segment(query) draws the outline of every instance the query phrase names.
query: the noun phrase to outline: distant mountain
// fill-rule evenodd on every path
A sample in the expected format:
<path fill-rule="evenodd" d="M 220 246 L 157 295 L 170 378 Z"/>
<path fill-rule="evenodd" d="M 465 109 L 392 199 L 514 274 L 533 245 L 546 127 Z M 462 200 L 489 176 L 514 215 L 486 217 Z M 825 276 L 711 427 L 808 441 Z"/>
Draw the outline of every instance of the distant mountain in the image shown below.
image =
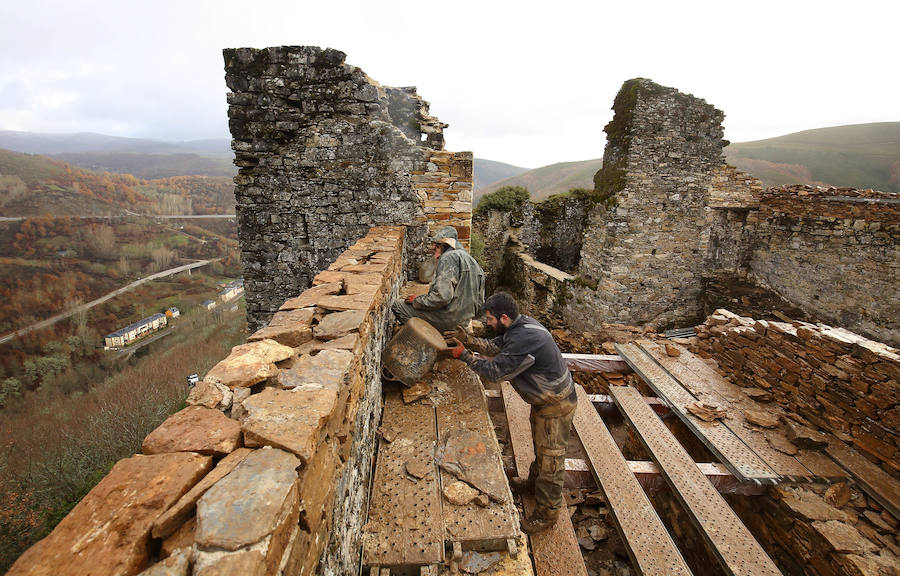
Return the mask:
<path fill-rule="evenodd" d="M 527 172 L 529 169 L 500 162 L 476 158 L 474 160 L 474 188 L 476 192 L 481 189 L 501 180 Z"/>
<path fill-rule="evenodd" d="M 166 178 L 140 179 L 130 174 L 125 174 L 86 170 L 46 156 L 19 153 L 0 149 L 0 216 L 91 216 L 135 212 L 149 214 L 226 214 L 234 212 L 233 180 L 230 176 L 181 175 Z"/>
<path fill-rule="evenodd" d="M 100 170 L 151 179 L 190 175 L 231 177 L 238 172 L 231 162 L 233 156 L 229 140 L 201 140 L 174 142 L 147 139 L 125 138 L 92 133 L 60 134 L 49 134 L 7 131 L 0 131 L 0 148 L 23 153 L 57 157 L 70 164 L 93 170 Z"/>
<path fill-rule="evenodd" d="M 488 186 L 481 188 L 476 187 L 474 201 L 475 206 L 483 195 L 494 191 L 503 186 L 523 186 L 527 188 L 533 201 L 540 201 L 554 194 L 567 192 L 574 188 L 593 189 L 593 176 L 602 166 L 602 159 L 558 163 L 530 170 L 494 183 Z"/>
<path fill-rule="evenodd" d="M 726 159 L 729 163 L 759 178 L 768 186 L 796 183 L 871 188 L 888 192 L 900 192 L 900 122 L 886 122 L 840 126 L 808 130 L 764 140 L 732 144 L 725 149 Z"/>

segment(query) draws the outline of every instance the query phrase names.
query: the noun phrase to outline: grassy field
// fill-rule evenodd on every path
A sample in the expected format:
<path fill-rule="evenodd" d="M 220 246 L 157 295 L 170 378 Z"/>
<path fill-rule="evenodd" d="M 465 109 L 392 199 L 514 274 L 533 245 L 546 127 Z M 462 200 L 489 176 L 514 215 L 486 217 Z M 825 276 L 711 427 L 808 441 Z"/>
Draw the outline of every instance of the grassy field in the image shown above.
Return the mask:
<path fill-rule="evenodd" d="M 46 535 L 111 468 L 114 463 L 139 451 L 143 438 L 167 417 L 184 406 L 186 395 L 186 376 L 192 373 L 203 374 L 246 338 L 245 310 L 242 301 L 237 311 L 216 310 L 210 313 L 197 313 L 181 319 L 178 331 L 142 349 L 125 363 L 109 362 L 102 365 L 96 385 L 86 392 L 65 394 L 56 389 L 39 390 L 6 407 L 0 420 L 0 572 L 4 572 L 25 549 Z"/>

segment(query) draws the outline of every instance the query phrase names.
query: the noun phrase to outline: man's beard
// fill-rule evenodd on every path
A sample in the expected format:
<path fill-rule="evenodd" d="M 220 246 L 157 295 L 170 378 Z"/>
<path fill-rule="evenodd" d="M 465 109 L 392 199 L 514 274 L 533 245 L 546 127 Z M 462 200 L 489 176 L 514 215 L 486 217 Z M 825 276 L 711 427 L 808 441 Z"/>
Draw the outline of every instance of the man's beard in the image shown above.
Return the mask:
<path fill-rule="evenodd" d="M 502 323 L 498 321 L 494 327 L 492 329 L 495 335 L 498 336 L 502 335 L 506 332 L 507 328 Z"/>

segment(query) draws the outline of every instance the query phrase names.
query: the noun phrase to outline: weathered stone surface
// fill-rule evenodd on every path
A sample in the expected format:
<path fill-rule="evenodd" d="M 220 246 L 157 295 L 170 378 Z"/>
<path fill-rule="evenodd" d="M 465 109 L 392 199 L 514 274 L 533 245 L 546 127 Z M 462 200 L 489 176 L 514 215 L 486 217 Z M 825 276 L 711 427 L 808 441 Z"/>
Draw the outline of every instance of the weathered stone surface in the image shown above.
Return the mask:
<path fill-rule="evenodd" d="M 823 434 L 806 426 L 797 423 L 789 422 L 787 426 L 787 436 L 790 441 L 799 447 L 811 449 L 820 449 L 826 447 L 828 443 L 827 437 Z"/>
<path fill-rule="evenodd" d="M 327 443 L 318 447 L 315 455 L 306 468 L 302 471 L 299 485 L 301 502 L 300 515 L 300 525 L 308 532 L 316 532 L 325 518 L 331 518 L 331 509 L 335 488 L 334 477 L 340 461 L 332 444 Z"/>
<path fill-rule="evenodd" d="M 825 492 L 824 499 L 827 503 L 838 508 L 841 508 L 849 502 L 851 497 L 851 491 L 847 482 L 838 482 L 828 487 Z"/>
<path fill-rule="evenodd" d="M 765 403 L 773 401 L 773 396 L 771 392 L 758 388 L 746 388 L 742 391 L 749 397 L 755 401 Z"/>
<path fill-rule="evenodd" d="M 314 334 L 317 339 L 324 340 L 331 340 L 345 336 L 352 332 L 358 331 L 360 325 L 366 318 L 367 312 L 363 310 L 353 310 L 355 311 L 336 312 L 326 315 L 318 325 L 314 329 Z"/>
<path fill-rule="evenodd" d="M 789 455 L 793 455 L 798 453 L 797 447 L 790 442 L 786 437 L 778 433 L 773 433 L 766 434 L 766 439 L 769 445 L 776 450 Z"/>
<path fill-rule="evenodd" d="M 292 310 L 311 307 L 315 306 L 319 298 L 326 296 L 340 293 L 343 288 L 343 283 L 339 281 L 316 285 L 303 291 L 299 296 L 286 300 L 279 310 Z"/>
<path fill-rule="evenodd" d="M 328 341 L 316 340 L 312 340 L 304 344 L 297 348 L 297 355 L 301 357 L 306 354 L 310 354 L 314 355 L 321 350 L 338 349 L 356 351 L 360 341 L 359 334 L 352 333 L 345 336 Z"/>
<path fill-rule="evenodd" d="M 716 404 L 705 402 L 696 401 L 687 405 L 686 407 L 692 414 L 705 421 L 710 422 L 723 418 L 727 415 L 727 411 Z"/>
<path fill-rule="evenodd" d="M 375 301 L 374 292 L 362 292 L 350 295 L 338 295 L 322 297 L 317 301 L 317 306 L 323 309 L 332 311 L 362 310 L 367 311 L 371 309 Z"/>
<path fill-rule="evenodd" d="M 823 522 L 813 522 L 814 529 L 828 542 L 832 549 L 838 552 L 864 554 L 870 552 L 877 552 L 879 547 L 861 535 L 858 530 L 849 524 L 835 520 L 831 520 Z"/>
<path fill-rule="evenodd" d="M 248 338 L 249 342 L 271 339 L 286 346 L 297 347 L 312 339 L 312 323 L 314 311 L 311 307 L 301 309 L 288 309 L 275 314 L 267 326 L 257 331 Z"/>
<path fill-rule="evenodd" d="M 427 396 L 431 392 L 431 388 L 430 384 L 422 381 L 420 381 L 409 387 L 403 387 L 401 391 L 404 404 L 409 404 Z"/>
<path fill-rule="evenodd" d="M 236 346 L 226 359 L 222 360 L 207 373 L 204 379 L 210 382 L 218 382 L 230 388 L 241 387 L 249 387 L 277 374 L 278 370 L 274 363 L 290 358 L 293 354 L 293 349 L 283 345 L 273 340 L 262 340 L 257 342 Z"/>
<path fill-rule="evenodd" d="M 241 444 L 241 431 L 239 423 L 229 418 L 218 410 L 196 406 L 189 406 L 171 416 L 145 438 L 142 444 L 142 451 L 146 454 L 154 454 L 170 452 L 195 452 L 212 455 L 223 455 L 234 451 Z"/>
<path fill-rule="evenodd" d="M 242 387 L 237 387 L 233 389 L 233 401 L 230 414 L 230 418 L 242 422 L 246 415 L 246 409 L 243 405 L 244 400 L 250 397 L 252 391 L 248 388 Z"/>
<path fill-rule="evenodd" d="M 455 505 L 460 506 L 466 505 L 479 495 L 480 492 L 466 483 L 461 481 L 454 481 L 444 487 L 443 494 L 446 500 Z"/>
<path fill-rule="evenodd" d="M 239 448 L 226 456 L 217 464 L 215 468 L 185 494 L 172 506 L 156 519 L 153 524 L 152 533 L 154 538 L 166 538 L 172 534 L 193 516 L 197 502 L 207 490 L 237 467 L 253 451 L 248 448 Z"/>
<path fill-rule="evenodd" d="M 342 388 L 347 380 L 348 373 L 355 359 L 355 355 L 346 350 L 336 349 L 334 350 L 322 350 L 316 356 L 306 355 L 300 356 L 297 361 L 290 369 L 280 372 L 277 379 L 279 386 L 285 389 L 300 390 L 315 390 L 325 388 L 338 391 Z"/>
<path fill-rule="evenodd" d="M 429 460 L 427 461 L 418 460 L 414 461 L 409 461 L 405 463 L 405 470 L 407 474 L 417 479 L 422 479 L 429 475 L 433 470 L 433 462 Z"/>
<path fill-rule="evenodd" d="M 232 391 L 226 386 L 220 383 L 203 380 L 193 386 L 186 401 L 188 405 L 202 406 L 208 408 L 214 408 L 220 410 L 225 410 L 229 408 L 233 400 Z"/>
<path fill-rule="evenodd" d="M 10 576 L 76 576 L 110 574 L 137 574 L 148 565 L 151 524 L 158 515 L 172 504 L 211 469 L 212 457 L 186 453 L 173 453 L 149 456 L 138 455 L 119 461 L 105 478 L 86 495 L 49 535 L 26 551 L 6 573 Z"/>
<path fill-rule="evenodd" d="M 198 554 L 198 560 L 192 576 L 263 576 L 267 574 L 265 553 L 260 549 L 253 549 L 227 553 L 206 554 L 202 553 Z"/>
<path fill-rule="evenodd" d="M 846 557 L 846 562 L 857 571 L 850 573 L 854 576 L 896 576 L 898 572 L 898 557 L 888 551 L 884 550 L 879 554 L 869 554 L 862 556 L 851 554 Z"/>
<path fill-rule="evenodd" d="M 779 425 L 780 419 L 778 415 L 767 412 L 752 410 L 745 410 L 744 415 L 747 421 L 758 426 L 766 428 L 775 428 Z"/>
<path fill-rule="evenodd" d="M 812 491 L 801 489 L 793 489 L 780 486 L 776 489 L 783 503 L 799 516 L 812 521 L 845 521 L 849 518 L 844 512 L 828 504 L 819 496 Z"/>
<path fill-rule="evenodd" d="M 189 550 L 179 550 L 170 556 L 158 562 L 149 568 L 141 572 L 139 576 L 187 576 L 190 567 L 189 554 Z"/>
<path fill-rule="evenodd" d="M 288 517 L 296 517 L 299 504 L 297 486 L 299 459 L 283 450 L 264 448 L 252 452 L 230 473 L 205 492 L 197 504 L 196 543 L 206 548 L 220 548 L 233 551 L 259 542 L 276 532 Z"/>
<path fill-rule="evenodd" d="M 194 542 L 194 533 L 197 519 L 193 516 L 183 524 L 173 533 L 162 541 L 160 549 L 160 556 L 165 558 L 174 554 L 178 551 L 183 549 L 188 550 L 192 549 Z"/>
<path fill-rule="evenodd" d="M 249 447 L 271 446 L 291 452 L 300 457 L 304 463 L 309 461 L 315 453 L 322 431 L 334 409 L 337 398 L 336 390 L 326 388 L 290 391 L 270 388 L 245 400 L 244 405 L 248 413 L 242 425 L 245 445 Z"/>

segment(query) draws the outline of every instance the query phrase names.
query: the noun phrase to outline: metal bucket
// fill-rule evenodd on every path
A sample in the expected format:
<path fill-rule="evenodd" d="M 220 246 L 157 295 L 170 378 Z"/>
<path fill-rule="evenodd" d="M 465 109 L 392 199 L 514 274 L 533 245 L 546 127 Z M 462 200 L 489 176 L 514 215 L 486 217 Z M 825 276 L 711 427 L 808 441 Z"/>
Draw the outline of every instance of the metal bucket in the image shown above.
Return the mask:
<path fill-rule="evenodd" d="M 440 332 L 426 321 L 419 318 L 411 318 L 394 336 L 388 344 L 382 354 L 382 374 L 386 379 L 399 381 L 407 386 L 411 386 L 422 379 L 431 370 L 441 351 L 446 350 L 446 344 Z"/>

